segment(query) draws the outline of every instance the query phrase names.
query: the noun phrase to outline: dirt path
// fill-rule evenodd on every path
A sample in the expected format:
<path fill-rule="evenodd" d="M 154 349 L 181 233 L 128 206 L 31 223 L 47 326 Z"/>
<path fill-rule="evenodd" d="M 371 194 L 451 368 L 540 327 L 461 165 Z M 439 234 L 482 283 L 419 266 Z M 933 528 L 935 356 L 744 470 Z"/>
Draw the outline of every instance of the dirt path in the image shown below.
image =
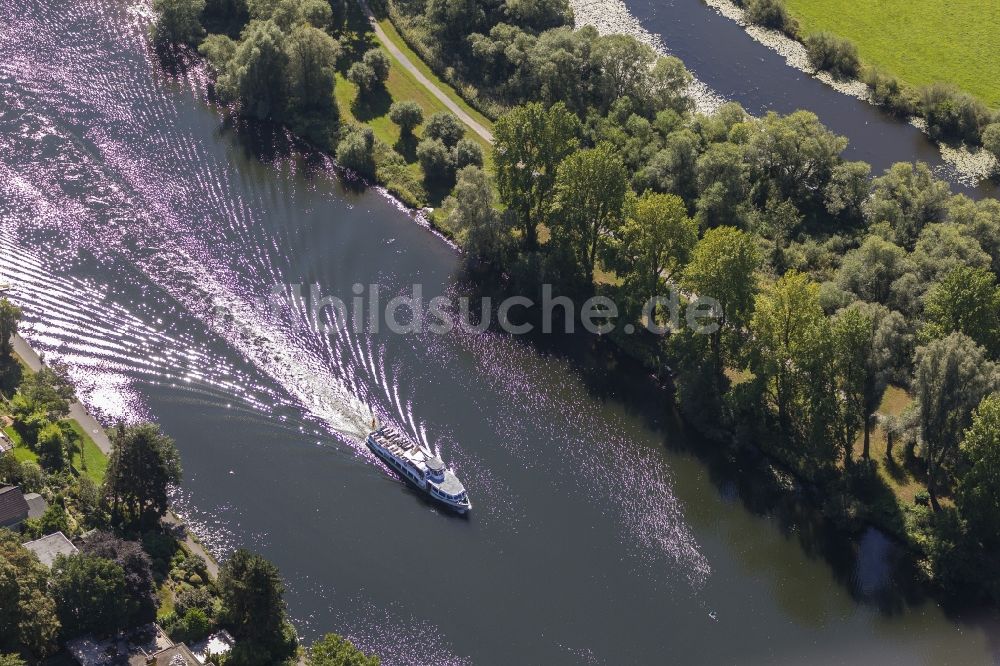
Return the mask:
<path fill-rule="evenodd" d="M 366 16 L 373 30 L 381 43 L 417 81 L 427 89 L 464 123 L 486 141 L 492 143 L 493 137 L 491 131 L 477 121 L 458 105 L 435 84 L 428 79 L 410 59 L 384 32 L 365 0 L 359 0 L 359 5 Z"/>
<path fill-rule="evenodd" d="M 207 569 L 213 579 L 217 577 L 219 570 L 219 565 L 203 546 L 195 540 L 182 520 L 172 512 L 168 512 L 163 519 L 164 525 L 183 541 L 190 552 L 197 554 L 205 560 Z M 90 436 L 98 447 L 106 456 L 110 456 L 112 445 L 104 429 L 94 416 L 79 401 L 71 404 L 69 417 L 77 422 Z M 20 335 L 15 334 L 12 342 L 14 351 L 32 371 L 38 372 L 43 366 L 43 360 Z"/>

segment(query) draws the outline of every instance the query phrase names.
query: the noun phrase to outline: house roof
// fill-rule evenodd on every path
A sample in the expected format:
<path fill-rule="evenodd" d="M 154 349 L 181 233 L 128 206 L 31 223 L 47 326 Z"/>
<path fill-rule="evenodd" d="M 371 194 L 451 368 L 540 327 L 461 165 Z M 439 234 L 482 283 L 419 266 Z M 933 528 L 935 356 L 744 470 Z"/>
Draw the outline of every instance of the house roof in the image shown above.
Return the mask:
<path fill-rule="evenodd" d="M 20 489 L 15 486 L 0 486 L 0 527 L 13 527 L 18 525 L 28 517 L 29 507 Z"/>
<path fill-rule="evenodd" d="M 29 513 L 28 518 L 39 518 L 44 514 L 48 507 L 46 500 L 42 496 L 37 493 L 29 493 L 24 495 L 24 497 L 29 507 Z"/>
<path fill-rule="evenodd" d="M 0 428 L 0 455 L 12 451 L 14 447 L 13 443 L 4 431 Z"/>
<path fill-rule="evenodd" d="M 24 547 L 36 554 L 41 562 L 47 567 L 51 567 L 58 555 L 65 555 L 70 556 L 78 553 L 77 549 L 60 530 L 59 531 L 36 540 L 25 543 Z"/>
<path fill-rule="evenodd" d="M 137 662 L 137 666 L 146 665 L 151 666 L 154 664 L 157 666 L 201 666 L 201 662 L 197 658 L 185 644 L 180 643 L 149 656 L 146 660 Z"/>

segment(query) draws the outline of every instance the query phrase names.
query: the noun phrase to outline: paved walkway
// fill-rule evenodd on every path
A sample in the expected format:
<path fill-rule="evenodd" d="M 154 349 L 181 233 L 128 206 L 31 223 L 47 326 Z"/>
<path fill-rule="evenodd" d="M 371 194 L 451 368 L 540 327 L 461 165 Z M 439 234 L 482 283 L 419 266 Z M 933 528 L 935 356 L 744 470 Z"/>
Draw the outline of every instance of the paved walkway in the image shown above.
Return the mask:
<path fill-rule="evenodd" d="M 112 445 L 104 429 L 100 424 L 80 402 L 71 403 L 69 417 L 77 422 L 91 437 L 98 447 L 106 456 L 110 456 Z M 172 512 L 168 512 L 163 519 L 164 525 L 173 531 L 178 538 L 182 538 L 189 551 L 202 557 L 205 561 L 208 572 L 214 578 L 218 577 L 219 565 L 215 560 L 204 548 L 201 544 L 194 540 L 190 532 L 180 519 Z M 14 351 L 25 363 L 31 370 L 36 372 L 43 367 L 43 360 L 20 335 L 16 334 L 12 341 Z"/>
<path fill-rule="evenodd" d="M 381 27 L 365 0 L 359 0 L 360 5 L 376 35 L 382 44 L 418 82 L 426 88 L 453 113 L 481 137 L 492 144 L 493 136 L 489 129 L 477 121 L 423 74 L 403 51 L 389 38 Z"/>

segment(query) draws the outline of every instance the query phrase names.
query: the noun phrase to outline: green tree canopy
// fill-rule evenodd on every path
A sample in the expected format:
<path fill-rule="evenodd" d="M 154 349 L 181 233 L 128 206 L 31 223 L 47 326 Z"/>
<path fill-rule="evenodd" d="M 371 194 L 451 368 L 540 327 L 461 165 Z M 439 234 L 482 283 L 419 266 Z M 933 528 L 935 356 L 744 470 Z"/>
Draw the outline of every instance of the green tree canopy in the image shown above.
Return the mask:
<path fill-rule="evenodd" d="M 121 424 L 110 434 L 113 447 L 106 472 L 104 491 L 114 518 L 129 525 L 152 526 L 166 512 L 168 505 L 167 491 L 170 485 L 179 483 L 181 478 L 181 468 L 179 456 L 172 439 L 162 433 L 156 424 L 144 423 L 139 425 L 127 426 Z"/>
<path fill-rule="evenodd" d="M 153 30 L 155 41 L 160 44 L 173 43 L 186 43 L 195 44 L 204 36 L 205 32 L 201 24 L 201 15 L 205 8 L 205 0 L 153 0 L 153 9 L 159 14 Z"/>
<path fill-rule="evenodd" d="M 1000 393 L 994 393 L 983 399 L 973 415 L 971 427 L 966 431 L 961 444 L 961 452 L 967 470 L 961 478 L 956 496 L 958 507 L 972 529 L 973 533 L 989 547 L 994 548 L 1000 543 Z"/>
<path fill-rule="evenodd" d="M 222 600 L 224 621 L 237 639 L 273 657 L 288 656 L 282 653 L 287 649 L 286 636 L 287 623 L 283 598 L 284 587 L 276 567 L 259 555 L 239 549 L 222 566 L 218 579 L 218 587 Z"/>
<path fill-rule="evenodd" d="M 748 323 L 758 289 L 756 273 L 760 267 L 762 259 L 753 236 L 733 227 L 722 226 L 707 230 L 693 248 L 690 261 L 684 270 L 681 281 L 683 288 L 693 296 L 714 299 L 718 304 L 718 328 L 711 334 L 716 380 L 721 383 L 729 352 L 735 349 Z"/>
<path fill-rule="evenodd" d="M 939 508 L 937 497 L 938 489 L 949 470 L 953 468 L 959 443 L 963 433 L 971 423 L 973 410 L 987 394 L 997 388 L 997 367 L 986 359 L 984 350 L 963 333 L 953 333 L 946 337 L 933 341 L 917 350 L 915 361 L 916 369 L 913 384 L 917 405 L 921 438 L 924 448 L 924 456 L 927 467 L 927 484 L 932 504 L 935 509 Z"/>
<path fill-rule="evenodd" d="M 410 100 L 393 102 L 390 107 L 389 114 L 390 120 L 399 126 L 402 134 L 407 135 L 412 135 L 414 129 L 423 122 L 423 110 L 417 102 Z"/>
<path fill-rule="evenodd" d="M 12 303 L 5 297 L 0 298 L 0 361 L 6 361 L 11 358 L 12 350 L 12 338 L 17 332 L 18 324 L 22 316 L 22 312 L 20 308 Z"/>
<path fill-rule="evenodd" d="M 307 662 L 309 666 L 379 666 L 381 662 L 377 656 L 367 656 L 348 640 L 336 634 L 330 633 L 314 643 L 309 649 Z"/>
<path fill-rule="evenodd" d="M 609 248 L 610 259 L 608 263 L 624 280 L 626 286 L 638 301 L 644 303 L 654 296 L 665 295 L 667 284 L 675 279 L 686 264 L 698 239 L 698 224 L 688 216 L 683 200 L 675 195 L 646 192 L 629 206 L 625 221 Z"/>
<path fill-rule="evenodd" d="M 943 337 L 953 332 L 961 332 L 985 348 L 993 358 L 1000 356 L 1000 288 L 995 275 L 989 269 L 966 266 L 958 266 L 951 271 L 939 282 L 933 285 L 925 296 L 925 315 L 927 322 L 922 333 L 927 339 Z"/>
<path fill-rule="evenodd" d="M 47 657 L 55 651 L 60 625 L 55 610 L 55 605 L 47 593 L 49 572 L 38 560 L 36 556 L 21 545 L 19 536 L 7 529 L 0 529 L 0 629 L 0 650 L 7 651 L 24 649 L 39 657 Z"/>
<path fill-rule="evenodd" d="M 556 207 L 553 223 L 553 241 L 572 249 L 580 273 L 588 286 L 593 284 L 597 260 L 610 234 L 620 228 L 628 186 L 625 167 L 621 159 L 609 145 L 603 144 L 596 148 L 581 150 L 567 157 L 559 166 L 555 185 Z"/>
<path fill-rule="evenodd" d="M 71 556 L 59 556 L 53 564 L 51 578 L 51 593 L 56 603 L 58 616 L 66 636 L 78 636 L 89 633 L 99 636 L 106 636 L 128 627 L 128 615 L 126 607 L 122 602 L 126 595 L 125 573 L 119 565 L 105 558 L 83 554 Z"/>
<path fill-rule="evenodd" d="M 578 144 L 579 120 L 560 102 L 547 109 L 539 103 L 531 103 L 510 110 L 498 119 L 494 127 L 494 165 L 496 181 L 501 203 L 512 210 L 523 234 L 526 247 L 533 250 L 537 244 L 537 226 L 547 219 L 558 166 L 563 159 L 575 150 Z"/>

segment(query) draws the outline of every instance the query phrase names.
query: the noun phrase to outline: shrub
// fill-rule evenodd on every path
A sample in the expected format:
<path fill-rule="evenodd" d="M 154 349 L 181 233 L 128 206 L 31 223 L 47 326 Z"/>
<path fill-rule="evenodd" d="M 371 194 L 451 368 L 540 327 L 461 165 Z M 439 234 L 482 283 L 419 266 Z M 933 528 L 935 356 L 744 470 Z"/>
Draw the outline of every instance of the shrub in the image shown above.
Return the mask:
<path fill-rule="evenodd" d="M 870 68 L 865 72 L 864 80 L 870 92 L 872 103 L 879 107 L 896 116 L 903 117 L 913 114 L 915 110 L 915 105 L 908 92 L 896 78 L 876 68 Z"/>
<path fill-rule="evenodd" d="M 1000 122 L 995 122 L 985 127 L 982 132 L 981 138 L 983 147 L 1000 162 Z"/>
<path fill-rule="evenodd" d="M 780 31 L 792 37 L 796 35 L 798 31 L 797 23 L 788 12 L 782 0 L 749 0 L 746 5 L 747 18 L 753 23 L 760 26 Z"/>
<path fill-rule="evenodd" d="M 455 147 L 459 141 L 463 138 L 465 131 L 464 127 L 457 117 L 450 113 L 444 112 L 440 112 L 432 115 L 427 122 L 424 131 L 424 136 L 427 138 L 440 140 L 446 147 L 451 148 Z"/>
<path fill-rule="evenodd" d="M 844 79 L 856 77 L 860 69 L 860 63 L 856 46 L 850 41 L 825 32 L 810 34 L 805 41 L 806 50 L 811 65 L 818 70 L 829 71 L 836 79 Z"/>
<path fill-rule="evenodd" d="M 355 62 L 350 67 L 347 73 L 347 78 L 358 87 L 361 95 L 367 95 L 375 88 L 377 81 L 374 70 L 369 66 L 363 62 Z"/>
<path fill-rule="evenodd" d="M 482 167 L 484 158 L 482 148 L 474 141 L 470 139 L 462 139 L 456 144 L 454 152 L 454 164 L 456 169 L 461 169 L 467 166 L 473 166 Z"/>
<path fill-rule="evenodd" d="M 411 100 L 393 102 L 390 108 L 389 113 L 390 120 L 399 126 L 404 135 L 412 134 L 413 130 L 423 121 L 423 112 L 419 104 Z"/>
<path fill-rule="evenodd" d="M 454 166 L 453 158 L 450 149 L 438 138 L 426 138 L 417 145 L 417 156 L 425 175 L 425 179 L 429 181 L 443 181 L 451 176 Z"/>
<path fill-rule="evenodd" d="M 375 140 L 372 128 L 364 128 L 353 128 L 349 130 L 339 143 L 337 147 L 336 156 L 339 164 L 343 167 L 366 177 L 373 177 L 375 173 L 374 145 Z"/>
<path fill-rule="evenodd" d="M 983 103 L 974 97 L 949 84 L 937 83 L 921 88 L 920 110 L 927 122 L 928 131 L 933 139 L 957 139 L 973 145 L 980 145 L 982 129 L 990 122 L 990 113 Z"/>
<path fill-rule="evenodd" d="M 195 609 L 202 611 L 207 616 L 211 616 L 214 611 L 214 601 L 210 592 L 204 587 L 188 588 L 181 591 L 177 596 L 175 600 L 175 610 L 178 615 L 182 616 L 188 613 L 188 611 Z"/>
<path fill-rule="evenodd" d="M 380 84 L 384 83 L 388 77 L 390 69 L 390 61 L 385 52 L 378 48 L 372 48 L 365 52 L 362 58 L 362 63 L 371 68 L 374 74 L 376 81 Z"/>

